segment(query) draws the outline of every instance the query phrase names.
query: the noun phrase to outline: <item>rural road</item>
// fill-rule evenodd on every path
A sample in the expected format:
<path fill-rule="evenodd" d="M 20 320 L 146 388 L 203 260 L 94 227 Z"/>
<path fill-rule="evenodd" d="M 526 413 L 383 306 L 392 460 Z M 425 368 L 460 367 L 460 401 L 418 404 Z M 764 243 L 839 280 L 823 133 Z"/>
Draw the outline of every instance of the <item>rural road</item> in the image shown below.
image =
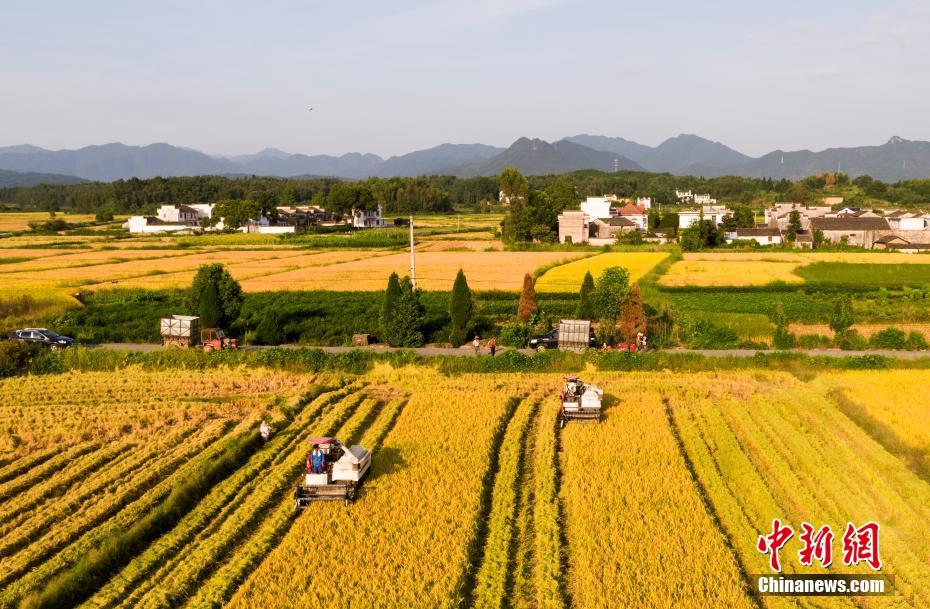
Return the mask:
<path fill-rule="evenodd" d="M 905 360 L 911 360 L 930 356 L 930 352 L 924 351 L 864 350 L 855 350 L 845 351 L 837 349 L 803 350 L 796 349 L 792 353 L 801 353 L 812 356 L 839 357 L 878 355 Z M 672 348 L 664 351 L 668 353 L 692 353 L 712 357 L 752 357 L 759 353 L 775 353 L 771 351 L 760 351 L 752 349 L 721 350 Z M 315 348 L 330 353 L 344 353 L 357 349 L 362 349 L 378 353 L 397 351 L 401 349 L 378 345 L 366 347 L 294 345 L 281 345 L 282 348 Z M 450 355 L 475 356 L 471 346 L 458 348 L 430 346 L 412 349 L 416 354 L 425 357 Z M 149 352 L 163 350 L 162 345 L 145 343 L 106 343 L 97 345 L 82 345 L 89 348 L 98 348 L 127 351 Z M 271 348 L 266 346 L 243 346 L 242 350 L 257 350 Z M 485 346 L 481 350 L 482 357 L 489 355 Z M 531 349 L 519 349 L 526 354 L 533 354 Z M 498 354 L 511 349 L 503 347 L 498 349 Z"/>

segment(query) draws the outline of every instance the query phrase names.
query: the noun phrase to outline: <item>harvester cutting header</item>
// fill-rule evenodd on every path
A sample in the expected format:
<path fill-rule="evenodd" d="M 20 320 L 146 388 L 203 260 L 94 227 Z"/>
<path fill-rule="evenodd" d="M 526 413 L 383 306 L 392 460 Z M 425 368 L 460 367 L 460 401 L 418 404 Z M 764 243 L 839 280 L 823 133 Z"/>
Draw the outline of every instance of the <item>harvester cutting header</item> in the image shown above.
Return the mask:
<path fill-rule="evenodd" d="M 589 420 L 600 421 L 601 415 L 601 400 L 603 392 L 600 388 L 592 384 L 587 384 L 577 376 L 566 376 L 561 395 L 561 403 L 559 424 L 561 429 L 569 420 Z"/>

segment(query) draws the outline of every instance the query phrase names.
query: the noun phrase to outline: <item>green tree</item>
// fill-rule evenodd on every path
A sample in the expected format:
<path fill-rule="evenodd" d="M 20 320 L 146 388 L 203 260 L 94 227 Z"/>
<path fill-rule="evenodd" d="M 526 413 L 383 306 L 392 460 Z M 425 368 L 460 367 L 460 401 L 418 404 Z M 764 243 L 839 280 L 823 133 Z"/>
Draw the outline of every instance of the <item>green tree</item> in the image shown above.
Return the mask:
<path fill-rule="evenodd" d="M 392 346 L 412 348 L 421 346 L 425 343 L 422 329 L 425 317 L 425 309 L 419 299 L 419 290 L 414 290 L 410 278 L 406 276 L 399 281 L 400 294 L 396 302 L 393 318 L 393 333 L 396 342 Z"/>
<path fill-rule="evenodd" d="M 248 199 L 230 199 L 219 201 L 214 208 L 213 218 L 218 220 L 222 217 L 225 228 L 235 229 L 240 227 L 250 220 L 256 220 L 260 218 L 262 214 L 261 206 L 255 201 Z"/>
<path fill-rule="evenodd" d="M 256 339 L 260 344 L 269 345 L 280 345 L 285 339 L 281 326 L 280 316 L 276 307 L 271 307 L 265 311 L 256 329 Z"/>
<path fill-rule="evenodd" d="M 396 327 L 395 320 L 397 308 L 397 303 L 401 295 L 401 289 L 398 275 L 396 272 L 392 272 L 388 280 L 387 287 L 384 294 L 379 320 L 382 334 L 382 340 L 393 347 L 400 341 L 396 333 Z"/>
<path fill-rule="evenodd" d="M 567 179 L 560 177 L 547 187 L 545 191 L 554 207 L 560 212 L 568 209 L 577 207 L 578 199 L 575 188 Z"/>
<path fill-rule="evenodd" d="M 595 285 L 593 277 L 589 270 L 585 275 L 579 293 L 579 302 L 575 313 L 576 319 L 585 320 L 595 320 L 595 313 L 593 297 L 593 293 L 595 289 Z"/>
<path fill-rule="evenodd" d="M 378 203 L 370 187 L 364 183 L 343 183 L 334 186 L 328 195 L 326 209 L 332 213 L 348 214 L 354 209 L 372 211 L 376 209 Z"/>
<path fill-rule="evenodd" d="M 203 319 L 201 302 L 207 293 L 211 291 L 216 294 L 218 317 L 214 323 L 208 324 L 206 320 L 201 319 L 201 327 L 216 327 L 229 328 L 238 317 L 242 306 L 242 293 L 241 286 L 229 273 L 221 263 L 201 265 L 187 293 L 187 309 L 200 315 Z"/>
<path fill-rule="evenodd" d="M 820 229 L 814 229 L 812 237 L 812 249 L 821 249 L 827 245 L 827 241 L 823 231 Z"/>
<path fill-rule="evenodd" d="M 291 207 L 295 205 L 295 200 L 293 192 L 290 188 L 285 188 L 281 193 L 278 201 L 278 205 L 284 207 Z"/>
<path fill-rule="evenodd" d="M 801 218 L 799 210 L 793 209 L 789 215 L 789 220 L 786 233 L 786 238 L 789 243 L 795 243 L 798 233 L 801 229 Z"/>
<path fill-rule="evenodd" d="M 520 200 L 525 200 L 529 189 L 527 180 L 519 170 L 513 167 L 508 167 L 502 170 L 499 179 L 499 187 L 502 198 L 509 201 L 511 205 Z"/>
<path fill-rule="evenodd" d="M 621 314 L 623 306 L 629 292 L 629 271 L 622 267 L 607 267 L 601 274 L 596 284 L 593 294 L 593 303 L 597 318 L 603 325 L 612 329 L 616 327 L 617 321 Z"/>
<path fill-rule="evenodd" d="M 795 341 L 795 336 L 789 331 L 787 321 L 781 301 L 776 302 L 775 317 L 775 330 L 773 336 L 773 347 L 776 349 L 789 349 L 794 347 Z"/>
<path fill-rule="evenodd" d="M 449 308 L 450 319 L 449 340 L 453 346 L 460 346 L 467 341 L 473 309 L 472 295 L 463 271 L 459 269 L 453 287 Z"/>
<path fill-rule="evenodd" d="M 206 328 L 220 327 L 220 320 L 222 316 L 220 306 L 218 291 L 215 283 L 209 282 L 205 286 L 200 299 L 197 313 L 200 318 L 201 327 Z"/>
<path fill-rule="evenodd" d="M 830 320 L 829 326 L 834 332 L 838 340 L 846 336 L 854 323 L 851 295 L 844 295 L 835 300 Z"/>
<path fill-rule="evenodd" d="M 535 287 L 535 283 L 533 277 L 527 272 L 524 278 L 522 291 L 519 300 L 517 318 L 524 323 L 528 323 L 534 315 L 538 312 L 538 308 Z"/>

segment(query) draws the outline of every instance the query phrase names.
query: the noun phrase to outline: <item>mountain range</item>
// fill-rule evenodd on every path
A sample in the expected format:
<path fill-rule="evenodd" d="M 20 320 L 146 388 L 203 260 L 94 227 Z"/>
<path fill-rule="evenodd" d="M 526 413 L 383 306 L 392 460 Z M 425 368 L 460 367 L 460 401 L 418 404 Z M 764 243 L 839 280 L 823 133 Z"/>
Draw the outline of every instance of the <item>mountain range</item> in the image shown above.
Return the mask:
<path fill-rule="evenodd" d="M 892 137 L 883 145 L 825 149 L 821 151 L 774 151 L 754 159 L 721 143 L 690 134 L 675 136 L 654 147 L 617 137 L 582 134 L 552 142 L 522 137 L 506 149 L 482 144 L 447 144 L 387 158 L 368 153 L 350 153 L 339 156 L 292 154 L 270 147 L 253 154 L 223 157 L 162 143 L 134 147 L 118 143 L 89 146 L 73 150 L 48 150 L 27 144 L 0 148 L 0 185 L 27 185 L 42 182 L 67 183 L 85 180 L 110 181 L 119 179 L 203 175 L 332 176 L 351 179 L 377 177 L 433 175 L 480 176 L 497 174 L 510 165 L 529 175 L 558 174 L 582 169 L 646 171 L 709 177 L 728 175 L 796 179 L 838 170 L 852 176 L 867 174 L 887 182 L 930 177 L 930 142 Z"/>

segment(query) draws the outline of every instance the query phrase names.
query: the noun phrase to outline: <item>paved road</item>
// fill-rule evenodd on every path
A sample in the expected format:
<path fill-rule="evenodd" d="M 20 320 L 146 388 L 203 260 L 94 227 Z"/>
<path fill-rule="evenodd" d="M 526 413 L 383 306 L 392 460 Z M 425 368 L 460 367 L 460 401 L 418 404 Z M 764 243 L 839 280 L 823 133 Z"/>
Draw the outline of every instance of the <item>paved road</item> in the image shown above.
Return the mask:
<path fill-rule="evenodd" d="M 930 351 L 894 351 L 890 350 L 854 351 L 845 351 L 837 349 L 820 349 L 818 350 L 791 350 L 795 353 L 801 353 L 813 356 L 840 357 L 878 355 L 907 360 L 911 360 L 924 357 L 930 357 Z M 666 350 L 667 353 L 693 353 L 710 357 L 752 357 L 759 353 L 774 353 L 770 351 L 759 351 L 751 349 L 718 350 L 702 349 L 686 349 L 676 348 Z M 453 348 L 447 347 L 427 346 L 413 349 L 416 354 L 426 357 L 447 355 L 474 356 L 474 350 L 470 347 Z M 84 345 L 88 347 L 128 351 L 148 352 L 163 350 L 162 346 L 158 344 L 126 343 L 107 343 L 98 345 Z M 330 353 L 343 353 L 358 349 L 357 347 L 331 346 L 314 347 Z M 394 348 L 378 345 L 361 348 L 377 353 L 384 353 L 401 350 Z M 271 348 L 263 346 L 242 346 L 243 350 L 257 350 Z M 313 347 L 308 345 L 282 345 L 282 348 L 296 348 Z M 520 349 L 519 351 L 526 354 L 533 354 L 531 349 Z M 488 356 L 488 350 L 482 346 L 481 355 Z M 498 353 L 509 350 L 505 347 L 500 347 Z"/>

